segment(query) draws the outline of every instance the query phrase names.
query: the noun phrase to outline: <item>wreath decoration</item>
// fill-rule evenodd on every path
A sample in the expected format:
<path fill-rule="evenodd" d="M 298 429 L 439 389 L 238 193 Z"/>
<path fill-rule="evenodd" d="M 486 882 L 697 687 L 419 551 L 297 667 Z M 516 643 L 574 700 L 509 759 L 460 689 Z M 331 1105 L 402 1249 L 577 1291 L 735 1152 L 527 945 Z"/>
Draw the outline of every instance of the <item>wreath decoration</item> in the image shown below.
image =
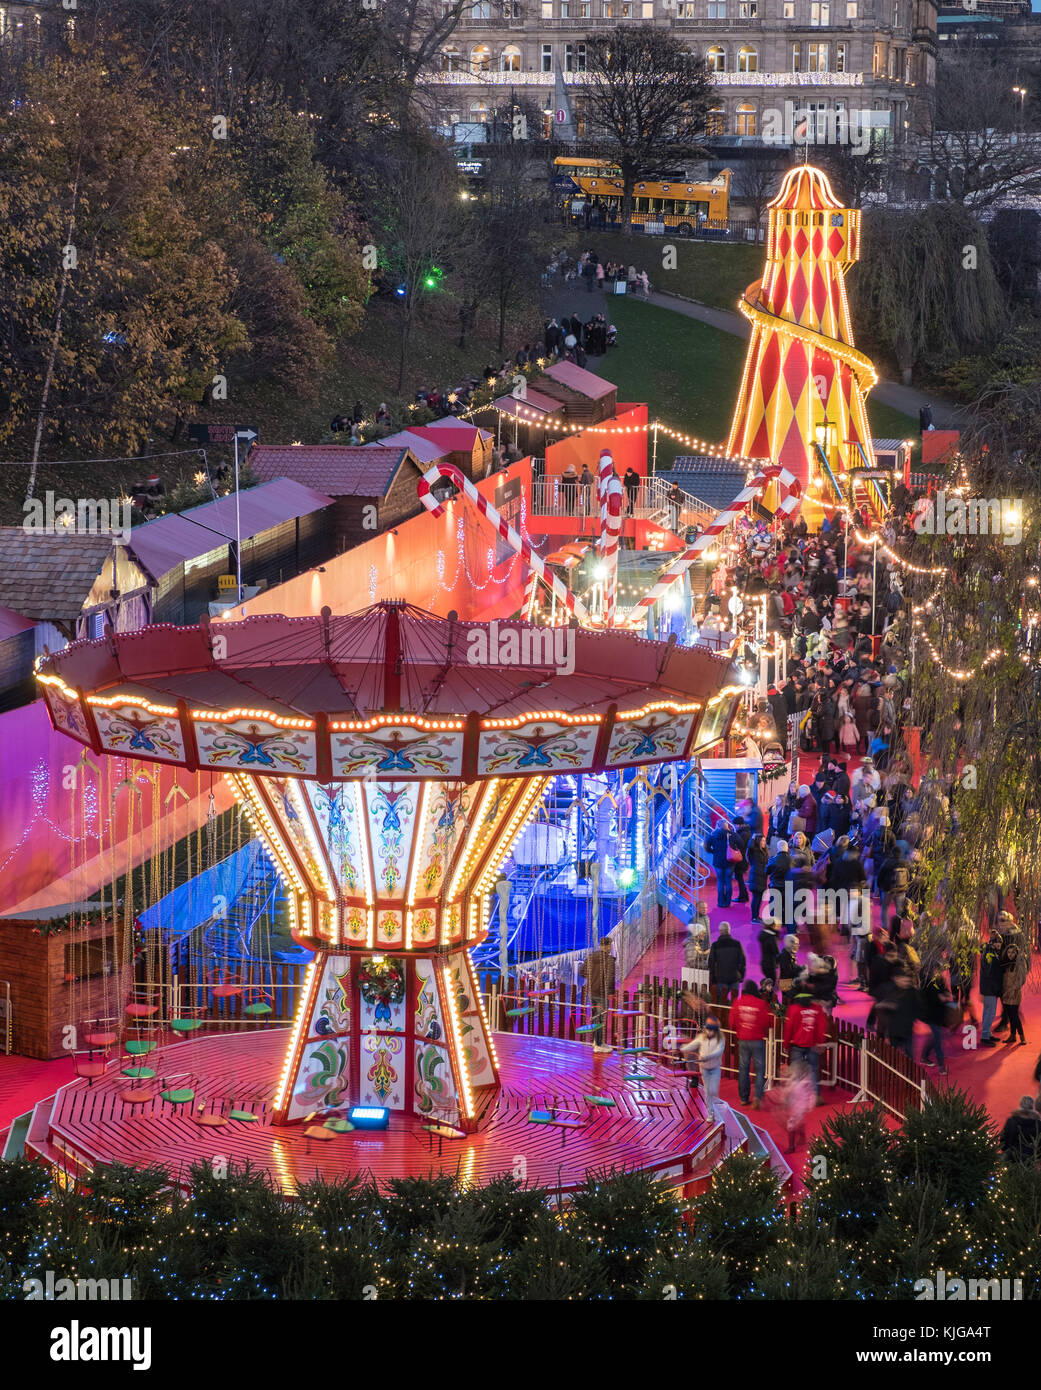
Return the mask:
<path fill-rule="evenodd" d="M 362 997 L 368 1003 L 376 1006 L 376 1019 L 389 1019 L 391 1006 L 400 1003 L 405 995 L 405 976 L 401 964 L 393 959 L 378 960 L 374 958 L 363 962 L 359 971 L 359 984 Z"/>

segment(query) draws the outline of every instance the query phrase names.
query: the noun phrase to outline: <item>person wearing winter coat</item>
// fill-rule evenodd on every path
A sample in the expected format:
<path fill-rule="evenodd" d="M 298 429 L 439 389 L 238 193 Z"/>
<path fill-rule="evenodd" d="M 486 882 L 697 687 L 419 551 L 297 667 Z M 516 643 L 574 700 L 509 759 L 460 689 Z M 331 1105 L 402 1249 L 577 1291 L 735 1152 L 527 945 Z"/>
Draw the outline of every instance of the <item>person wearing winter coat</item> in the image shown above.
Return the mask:
<path fill-rule="evenodd" d="M 725 821 L 721 821 L 705 840 L 704 847 L 710 858 L 716 876 L 717 896 L 717 906 L 723 908 L 730 907 L 732 895 L 732 866 L 728 856 L 730 845 L 730 827 Z"/>
<path fill-rule="evenodd" d="M 734 828 L 729 840 L 730 850 L 739 852 L 740 858 L 732 862 L 733 873 L 738 889 L 738 896 L 736 900 L 739 903 L 750 901 L 745 882 L 745 874 L 748 870 L 747 849 L 751 833 L 742 816 L 738 815 L 735 819 Z"/>
<path fill-rule="evenodd" d="M 691 923 L 684 951 L 684 965 L 682 971 L 682 981 L 685 986 L 700 997 L 706 996 L 708 989 L 708 961 L 710 950 L 710 939 L 708 930 L 695 918 Z"/>
<path fill-rule="evenodd" d="M 813 796 L 808 785 L 804 784 L 798 788 L 797 794 L 799 801 L 796 815 L 802 818 L 804 824 L 801 828 L 811 842 L 817 832 L 818 824 L 818 810 L 816 801 Z"/>
<path fill-rule="evenodd" d="M 828 1040 L 829 1020 L 823 1007 L 812 995 L 808 989 L 800 987 L 786 1013 L 782 1039 L 783 1046 L 787 1050 L 790 1062 L 800 1062 L 807 1067 L 812 1078 L 818 1104 L 820 1100 L 820 1063 L 819 1048 Z"/>
<path fill-rule="evenodd" d="M 771 917 L 766 917 L 758 935 L 761 971 L 763 978 L 776 983 L 780 952 L 779 923 Z"/>
<path fill-rule="evenodd" d="M 992 1047 L 997 1045 L 997 1040 L 993 1035 L 995 1017 L 998 1003 L 1002 996 L 1004 987 L 1004 966 L 1001 959 L 1003 943 L 1000 933 L 996 930 L 991 932 L 987 942 L 982 949 L 980 960 L 979 988 L 982 999 L 982 1012 L 980 1046 Z"/>
<path fill-rule="evenodd" d="M 696 1069 L 700 1072 L 709 1118 L 714 1122 L 717 1118 L 716 1112 L 719 1101 L 719 1089 L 725 1044 L 718 1020 L 710 1014 L 705 1019 L 699 1032 L 692 1041 L 683 1045 L 681 1050 L 691 1076 L 691 1086 L 696 1085 Z"/>
<path fill-rule="evenodd" d="M 743 947 L 731 934 L 729 922 L 721 922 L 719 928 L 719 935 L 710 947 L 708 959 L 709 987 L 715 1002 L 725 1004 L 736 994 L 746 974 L 746 962 Z"/>
<path fill-rule="evenodd" d="M 786 1007 L 788 1002 L 792 998 L 801 970 L 797 960 L 798 946 L 798 938 L 793 934 L 785 935 L 783 947 L 778 956 L 778 974 L 782 1009 Z"/>
<path fill-rule="evenodd" d="M 936 1065 L 943 1074 L 946 1070 L 946 1065 L 943 1046 L 943 1034 L 948 1026 L 948 1005 L 953 1003 L 953 997 L 941 972 L 935 972 L 920 990 L 920 1017 L 929 1029 L 930 1037 L 923 1048 L 920 1060 L 923 1066 Z"/>
<path fill-rule="evenodd" d="M 1002 951 L 1002 960 L 1004 967 L 1002 996 L 1003 1017 L 1008 1026 L 1008 1037 L 1005 1045 L 1014 1045 L 1018 1034 L 1019 1044 L 1026 1044 L 1020 1013 L 1025 972 L 1022 968 L 1020 958 L 1022 953 L 1020 943 L 1016 940 L 1011 940 Z"/>
<path fill-rule="evenodd" d="M 765 837 L 760 833 L 752 836 L 747 845 L 746 854 L 748 865 L 748 884 L 751 906 L 751 919 L 754 924 L 761 921 L 761 903 L 768 884 L 767 867 L 770 857 Z"/>

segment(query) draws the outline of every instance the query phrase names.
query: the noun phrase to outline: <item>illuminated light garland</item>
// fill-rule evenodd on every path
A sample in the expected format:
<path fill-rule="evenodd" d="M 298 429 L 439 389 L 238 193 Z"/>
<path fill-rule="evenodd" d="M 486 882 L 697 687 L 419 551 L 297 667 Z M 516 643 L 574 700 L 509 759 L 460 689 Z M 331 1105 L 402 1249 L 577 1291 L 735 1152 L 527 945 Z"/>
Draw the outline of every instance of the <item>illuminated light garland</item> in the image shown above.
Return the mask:
<path fill-rule="evenodd" d="M 453 1050 L 458 1064 L 461 1089 L 462 1112 L 465 1117 L 470 1118 L 474 1112 L 474 1106 L 471 1080 L 462 1041 L 462 1025 L 458 1010 L 458 1002 L 453 988 L 450 967 L 446 965 L 441 971 L 454 1046 Z"/>
<path fill-rule="evenodd" d="M 430 720 L 415 714 L 398 713 L 374 716 L 366 720 L 330 720 L 330 728 L 337 731 L 367 732 L 388 726 L 404 725 L 428 731 L 458 731 L 465 728 L 465 720 L 448 718 L 437 720 Z"/>
<path fill-rule="evenodd" d="M 949 567 L 945 566 L 922 567 L 914 565 L 904 559 L 899 555 L 876 533 L 864 536 L 854 528 L 854 533 L 859 543 L 863 545 L 877 545 L 897 564 L 911 572 L 920 575 L 949 575 Z M 851 520 L 853 514 L 844 508 Z"/>
<path fill-rule="evenodd" d="M 915 627 L 919 630 L 918 634 L 927 647 L 934 661 L 946 675 L 955 680 L 961 682 L 970 679 L 1002 658 L 1005 654 L 1004 649 L 996 648 L 991 650 L 975 669 L 959 669 L 951 668 L 946 665 L 926 632 L 920 619 L 915 619 Z"/>
<path fill-rule="evenodd" d="M 311 991 L 318 966 L 317 960 L 312 960 L 306 968 L 298 1009 L 278 1084 L 273 1099 L 273 1106 L 276 1111 L 282 1110 L 286 1103 L 286 1094 L 290 1077 L 294 1072 L 302 1039 L 302 1033 L 310 1011 Z"/>

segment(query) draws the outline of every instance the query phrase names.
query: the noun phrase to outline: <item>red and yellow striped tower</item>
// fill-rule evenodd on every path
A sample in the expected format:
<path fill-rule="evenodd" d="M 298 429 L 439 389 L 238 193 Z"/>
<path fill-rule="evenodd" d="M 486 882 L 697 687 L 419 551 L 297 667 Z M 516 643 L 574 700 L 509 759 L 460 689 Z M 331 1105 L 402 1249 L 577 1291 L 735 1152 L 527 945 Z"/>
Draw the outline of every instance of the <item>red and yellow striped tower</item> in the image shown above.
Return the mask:
<path fill-rule="evenodd" d="M 840 206 L 823 171 L 805 164 L 790 170 L 770 207 L 766 266 L 762 279 L 749 286 L 738 306 L 753 327 L 741 387 L 728 442 L 728 453 L 765 459 L 788 468 L 798 480 L 808 501 L 834 502 L 850 468 L 874 468 L 874 457 L 864 398 L 878 378 L 870 359 L 854 348 L 844 276 L 860 254 L 860 212 Z"/>

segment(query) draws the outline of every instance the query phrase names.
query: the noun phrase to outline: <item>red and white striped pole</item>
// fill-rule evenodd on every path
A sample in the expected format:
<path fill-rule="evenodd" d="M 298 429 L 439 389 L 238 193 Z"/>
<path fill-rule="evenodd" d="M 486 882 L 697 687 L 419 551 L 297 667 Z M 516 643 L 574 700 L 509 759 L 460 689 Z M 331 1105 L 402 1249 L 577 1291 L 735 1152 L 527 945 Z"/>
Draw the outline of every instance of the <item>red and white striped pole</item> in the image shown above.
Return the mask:
<path fill-rule="evenodd" d="M 440 463 L 432 466 L 417 484 L 417 493 L 422 503 L 435 516 L 443 515 L 444 507 L 432 496 L 432 488 L 440 478 L 449 478 L 477 508 L 501 537 L 549 587 L 557 598 L 568 610 L 584 622 L 589 622 L 588 610 L 567 587 L 545 564 L 532 548 L 505 520 L 497 510 L 479 492 L 474 484 L 454 464 Z"/>
<path fill-rule="evenodd" d="M 616 616 L 617 584 L 620 537 L 622 528 L 622 507 L 623 489 L 619 479 L 610 476 L 607 483 L 606 508 L 606 520 L 603 532 L 603 550 L 602 561 L 607 571 L 604 582 L 604 601 L 603 610 L 605 627 L 614 627 Z"/>
<path fill-rule="evenodd" d="M 609 485 L 614 475 L 613 457 L 610 450 L 603 450 L 600 456 L 598 470 L 598 496 L 600 516 L 600 532 L 597 543 L 598 553 L 603 555 L 605 548 L 606 542 L 608 507 L 608 493 Z"/>
<path fill-rule="evenodd" d="M 777 466 L 773 466 L 756 474 L 730 505 L 718 514 L 692 545 L 682 552 L 664 572 L 659 580 L 633 607 L 622 620 L 623 627 L 641 618 L 697 560 L 701 554 L 731 525 L 762 492 L 773 478 L 778 478 L 784 499 L 782 506 L 787 508 L 786 514 L 790 515 L 799 501 L 798 495 L 792 503 L 792 493 L 798 486 L 793 474 Z"/>

